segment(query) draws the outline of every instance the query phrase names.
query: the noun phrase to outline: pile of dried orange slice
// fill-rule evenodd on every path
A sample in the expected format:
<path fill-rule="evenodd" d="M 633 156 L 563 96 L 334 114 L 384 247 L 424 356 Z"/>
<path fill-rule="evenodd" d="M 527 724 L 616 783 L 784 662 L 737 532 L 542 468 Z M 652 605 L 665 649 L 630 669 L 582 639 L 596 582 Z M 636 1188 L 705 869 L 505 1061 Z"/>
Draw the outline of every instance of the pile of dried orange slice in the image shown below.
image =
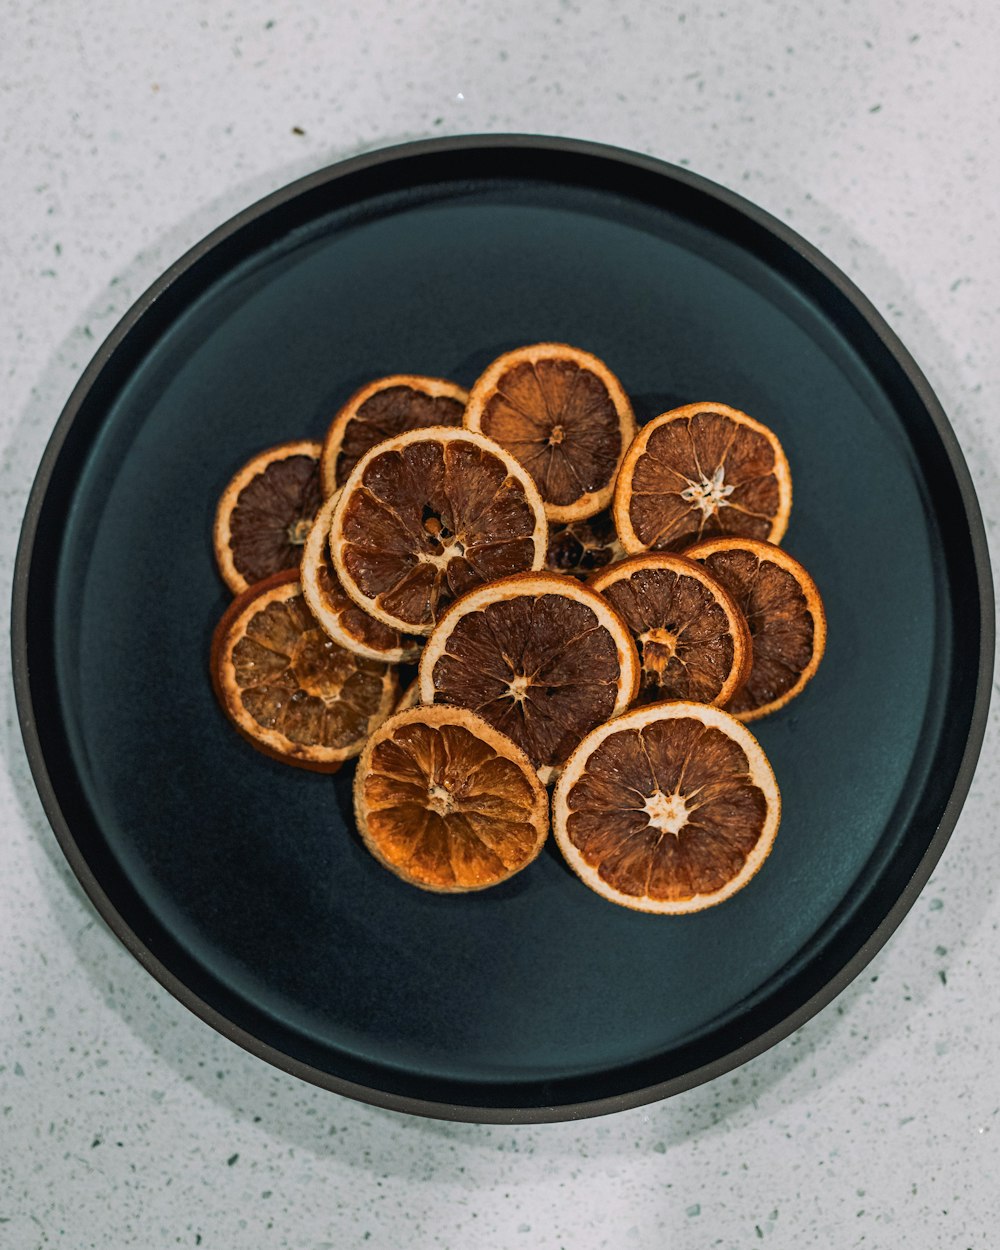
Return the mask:
<path fill-rule="evenodd" d="M 257 454 L 235 474 L 218 503 L 213 540 L 220 573 L 236 597 L 215 630 L 211 657 L 212 683 L 229 720 L 260 752 L 299 767 L 330 773 L 357 756 L 353 796 L 359 833 L 374 857 L 407 883 L 438 892 L 465 892 L 498 884 L 531 863 L 552 831 L 565 860 L 584 884 L 611 901 L 645 912 L 684 914 L 721 902 L 747 883 L 771 851 L 780 818 L 780 795 L 768 759 L 745 724 L 785 706 L 811 679 L 824 653 L 826 626 L 820 592 L 802 565 L 780 547 L 792 505 L 787 457 L 772 430 L 743 412 L 720 403 L 692 403 L 661 414 L 638 430 L 627 391 L 600 358 L 561 343 L 539 343 L 508 352 L 492 362 L 467 392 L 448 380 L 404 374 L 377 379 L 354 394 L 335 416 L 323 442 L 293 441 Z"/>

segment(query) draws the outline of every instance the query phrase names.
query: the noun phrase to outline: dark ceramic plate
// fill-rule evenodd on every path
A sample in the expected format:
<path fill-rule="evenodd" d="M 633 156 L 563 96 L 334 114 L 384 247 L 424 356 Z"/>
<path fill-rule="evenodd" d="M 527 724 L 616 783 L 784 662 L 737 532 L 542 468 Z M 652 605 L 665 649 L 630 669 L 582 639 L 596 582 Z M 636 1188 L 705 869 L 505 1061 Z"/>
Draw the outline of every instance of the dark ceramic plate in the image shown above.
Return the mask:
<path fill-rule="evenodd" d="M 565 140 L 492 137 L 416 144 L 351 160 L 298 182 L 239 215 L 183 258 L 131 310 L 91 363 L 58 423 L 31 495 L 16 571 L 14 654 L 22 729 L 41 798 L 68 859 L 103 917 L 147 969 L 205 1021 L 266 1060 L 323 1086 L 388 1107 L 471 1120 L 548 1120 L 603 1112 L 666 1096 L 726 1071 L 788 1034 L 847 984 L 892 932 L 927 878 L 956 820 L 983 736 L 992 652 L 991 592 L 982 525 L 968 473 L 939 403 L 885 322 L 833 266 L 780 223 L 704 179 L 643 157 Z M 373 861 L 353 833 L 350 767 L 333 780 L 271 763 L 230 730 L 214 703 L 206 670 L 210 632 L 228 600 L 213 566 L 209 533 L 215 500 L 231 472 L 256 449 L 296 436 L 320 436 L 336 406 L 361 382 L 386 371 L 437 373 L 468 384 L 499 351 L 542 338 L 569 341 L 605 357 L 634 397 L 640 420 L 691 399 L 724 399 L 771 424 L 790 455 L 796 497 L 785 545 L 813 572 L 827 601 L 830 646 L 815 682 L 789 708 L 755 726 L 784 792 L 784 819 L 773 854 L 753 883 L 724 906 L 683 919 L 643 916 L 606 903 L 573 879 L 552 849 L 516 879 L 483 895 L 438 898 L 407 887 Z"/>

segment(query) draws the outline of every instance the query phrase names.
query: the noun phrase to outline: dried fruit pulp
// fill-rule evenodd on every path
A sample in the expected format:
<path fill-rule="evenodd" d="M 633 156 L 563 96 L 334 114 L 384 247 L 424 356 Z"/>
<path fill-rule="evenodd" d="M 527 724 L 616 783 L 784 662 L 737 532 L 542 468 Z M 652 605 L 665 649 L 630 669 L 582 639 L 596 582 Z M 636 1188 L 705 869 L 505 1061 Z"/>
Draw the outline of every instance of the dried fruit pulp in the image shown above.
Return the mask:
<path fill-rule="evenodd" d="M 724 705 L 746 678 L 750 664 L 750 637 L 743 615 L 724 588 L 694 562 L 672 553 L 655 553 L 630 558 L 599 573 L 590 584 L 608 600 L 625 621 L 637 642 L 641 665 L 640 702 L 653 702 L 669 698 Z"/>
<path fill-rule="evenodd" d="M 318 461 L 319 445 L 308 441 L 281 445 L 256 456 L 235 475 L 219 501 L 215 526 L 215 549 L 220 571 L 234 594 L 280 571 L 298 567 L 309 528 L 322 501 Z"/>
<path fill-rule="evenodd" d="M 324 491 L 328 495 L 344 485 L 351 471 L 366 452 L 380 442 L 409 430 L 437 426 L 461 426 L 468 395 L 462 388 L 446 380 L 415 375 L 391 375 L 368 384 L 353 395 L 334 418 L 323 447 L 322 468 Z"/>
<path fill-rule="evenodd" d="M 780 797 L 765 755 L 747 730 L 724 711 L 690 703 L 672 703 L 638 709 L 587 736 L 571 759 L 556 787 L 553 804 L 554 832 L 570 863 L 588 885 L 612 900 L 644 911 L 694 911 L 723 900 L 745 884 L 770 852 L 780 815 Z"/>
<path fill-rule="evenodd" d="M 320 627 L 307 607 L 294 571 L 264 581 L 236 600 L 220 623 L 213 642 L 213 678 L 221 703 L 236 726 L 266 752 L 310 768 L 331 765 L 360 751 L 369 732 L 390 711 L 396 682 L 385 664 L 351 654 L 335 644 Z"/>
<path fill-rule="evenodd" d="M 785 531 L 791 504 L 790 476 L 784 453 L 772 432 L 743 413 L 723 405 L 690 405 L 662 415 L 645 426 L 626 455 L 616 487 L 614 513 L 619 536 L 626 551 L 681 550 L 704 537 L 725 533 L 779 541 Z"/>
<path fill-rule="evenodd" d="M 535 478 L 551 520 L 565 520 L 592 515 L 608 502 L 617 467 L 635 428 L 631 406 L 619 382 L 601 361 L 588 353 L 564 344 L 537 344 L 505 354 L 492 364 L 472 387 L 465 424 L 482 431 L 512 452 Z"/>
<path fill-rule="evenodd" d="M 515 572 L 539 567 L 544 557 L 546 526 L 540 498 L 525 471 L 506 453 L 479 434 L 456 430 L 417 431 L 374 449 L 359 463 L 344 489 L 334 515 L 331 544 L 338 573 L 348 594 L 379 619 L 413 633 L 429 633 L 445 605 L 467 590 Z"/>
<path fill-rule="evenodd" d="M 811 577 L 793 557 L 774 545 L 743 540 L 712 540 L 690 549 L 690 557 L 701 561 L 716 580 L 723 584 L 743 611 L 752 637 L 752 665 L 746 681 L 727 707 L 742 719 L 753 720 L 784 705 L 802 689 L 816 670 L 825 648 L 826 622 L 819 593 Z"/>
<path fill-rule="evenodd" d="M 546 795 L 523 753 L 466 710 L 418 707 L 395 716 L 377 732 L 361 758 L 355 782 L 356 814 L 366 844 L 383 863 L 406 880 L 427 889 L 450 891 L 484 888 L 512 875 L 536 857 L 549 830 Z"/>
<path fill-rule="evenodd" d="M 559 767 L 587 730 L 623 710 L 635 695 L 639 661 L 625 625 L 599 596 L 574 581 L 551 574 L 531 574 L 487 586 L 459 601 L 442 621 L 426 646 L 420 666 L 421 696 L 425 703 L 439 702 L 471 708 L 521 746 L 546 777 Z"/>

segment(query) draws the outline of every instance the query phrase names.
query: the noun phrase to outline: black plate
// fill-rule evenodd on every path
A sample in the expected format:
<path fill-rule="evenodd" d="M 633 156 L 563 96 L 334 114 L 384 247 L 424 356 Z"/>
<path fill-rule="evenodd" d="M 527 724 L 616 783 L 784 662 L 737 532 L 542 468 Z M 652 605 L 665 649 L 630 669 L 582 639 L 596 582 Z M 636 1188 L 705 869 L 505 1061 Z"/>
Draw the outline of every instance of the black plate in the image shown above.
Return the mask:
<path fill-rule="evenodd" d="M 155 977 L 215 1028 L 276 1065 L 323 1086 L 387 1106 L 466 1120 L 546 1120 L 612 1110 L 674 1093 L 738 1065 L 791 1031 L 850 981 L 899 923 L 939 857 L 966 794 L 984 730 L 992 655 L 992 601 L 983 530 L 969 475 L 936 397 L 884 322 L 836 269 L 794 233 L 726 190 L 646 158 L 568 140 L 494 137 L 417 144 L 352 160 L 302 180 L 239 215 L 184 257 L 133 307 L 96 356 L 67 405 L 44 457 L 27 511 L 16 573 L 14 655 L 21 725 L 41 798 L 68 859 L 105 920 Z M 254 450 L 294 436 L 321 435 L 333 410 L 361 381 L 390 370 L 439 374 L 467 383 L 501 350 L 541 338 L 569 341 L 605 357 L 634 397 L 641 419 L 691 399 L 723 399 L 767 421 L 788 449 L 796 495 L 786 546 L 812 570 L 828 603 L 828 654 L 808 692 L 757 728 L 784 792 L 784 821 L 772 856 L 752 884 L 724 906 L 684 919 L 637 915 L 604 902 L 570 876 L 553 850 L 511 882 L 483 895 L 437 898 L 407 887 L 375 864 L 353 835 L 349 768 L 334 780 L 285 768 L 257 754 L 229 729 L 214 703 L 206 671 L 209 635 L 226 602 L 209 547 L 213 504 L 230 473 Z"/>

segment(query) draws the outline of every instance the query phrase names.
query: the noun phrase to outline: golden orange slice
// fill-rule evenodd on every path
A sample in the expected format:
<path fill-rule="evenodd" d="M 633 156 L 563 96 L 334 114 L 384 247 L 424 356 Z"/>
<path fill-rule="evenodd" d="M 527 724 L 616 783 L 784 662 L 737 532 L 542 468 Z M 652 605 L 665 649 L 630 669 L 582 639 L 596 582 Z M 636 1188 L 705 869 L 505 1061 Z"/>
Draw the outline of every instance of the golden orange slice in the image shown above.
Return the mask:
<path fill-rule="evenodd" d="M 322 499 L 318 465 L 321 445 L 311 441 L 296 441 L 282 444 L 257 454 L 232 477 L 217 505 L 213 536 L 216 561 L 224 581 L 234 594 L 280 571 L 298 567 L 307 534 Z"/>
<path fill-rule="evenodd" d="M 586 578 L 598 570 L 624 557 L 625 553 L 617 537 L 610 512 L 606 508 L 592 517 L 576 521 L 549 524 L 549 541 L 546 556 L 546 568 L 550 571 Z"/>
<path fill-rule="evenodd" d="M 377 379 L 356 391 L 335 415 L 322 446 L 321 471 L 324 494 L 329 495 L 345 483 L 351 471 L 364 454 L 378 443 L 412 429 L 440 426 L 461 426 L 468 394 L 463 388 L 446 379 L 405 374 L 396 374 Z"/>
<path fill-rule="evenodd" d="M 750 634 L 745 619 L 731 596 L 706 570 L 691 560 L 672 553 L 658 552 L 632 557 L 604 569 L 589 580 L 591 587 L 601 593 L 624 619 L 637 643 L 641 664 L 640 701 L 645 702 L 679 699 L 725 706 L 749 675 L 751 660 Z"/>
<path fill-rule="evenodd" d="M 750 731 L 723 710 L 695 703 L 675 702 L 641 707 L 588 733 L 568 761 L 553 792 L 553 834 L 568 864 L 586 885 L 610 901 L 644 912 L 681 915 L 723 902 L 745 886 L 771 852 L 780 819 L 780 795 L 769 761 Z"/>
<path fill-rule="evenodd" d="M 358 755 L 371 731 L 391 712 L 396 693 L 396 677 L 391 666 L 342 649 L 327 636 L 306 606 L 297 574 L 293 569 L 257 583 L 234 600 L 214 631 L 211 654 L 211 671 L 214 689 L 224 711 L 237 730 L 259 751 L 283 762 L 319 772 L 335 772 L 343 760 Z"/>
<path fill-rule="evenodd" d="M 317 515 L 303 550 L 300 578 L 306 603 L 321 626 L 337 644 L 357 654 L 389 662 L 415 661 L 419 654 L 421 644 L 371 616 L 354 602 L 344 591 L 330 556 L 328 542 L 333 511 L 339 496 L 339 490 L 324 502 Z"/>
<path fill-rule="evenodd" d="M 549 829 L 547 795 L 525 754 L 512 742 L 465 708 L 417 707 L 392 716 L 372 735 L 362 754 L 355 777 L 354 795 L 357 826 L 367 847 L 380 862 L 404 880 L 426 890 L 455 893 L 487 888 L 511 877 L 537 858 Z"/>
<path fill-rule="evenodd" d="M 584 735 L 597 724 L 624 711 L 636 695 L 639 676 L 638 654 L 627 626 L 602 596 L 574 579 L 550 573 L 533 573 L 502 579 L 469 592 L 449 607 L 427 642 L 419 665 L 421 701 L 470 708 L 524 749 L 544 780 L 549 781 Z"/>
<path fill-rule="evenodd" d="M 785 454 L 774 432 L 746 414 L 725 404 L 696 402 L 659 415 L 641 429 L 626 454 L 614 489 L 613 516 L 619 539 L 629 554 L 650 550 L 681 550 L 700 539 L 720 535 L 745 536 L 779 543 L 786 531 L 792 500 L 791 476 Z"/>
<path fill-rule="evenodd" d="M 507 451 L 478 432 L 439 427 L 405 433 L 373 447 L 352 470 L 333 512 L 330 545 L 334 566 L 344 589 L 359 606 L 385 624 L 409 634 L 428 635 L 447 604 L 465 591 L 494 579 L 543 565 L 548 531 L 541 499 L 529 474 Z"/>
<path fill-rule="evenodd" d="M 471 388 L 464 421 L 467 428 L 483 432 L 509 450 L 531 473 L 540 490 L 550 521 L 570 521 L 594 515 L 609 503 L 619 465 L 637 430 L 631 404 L 619 380 L 600 359 L 588 352 L 560 343 L 537 343 L 508 352 L 493 361 Z"/>
<path fill-rule="evenodd" d="M 729 702 L 727 709 L 743 721 L 754 721 L 780 708 L 797 695 L 813 677 L 824 654 L 827 630 L 824 607 L 816 583 L 800 563 L 781 548 L 768 543 L 745 539 L 709 539 L 687 550 L 688 557 L 701 563 L 729 592 L 746 618 L 752 639 L 752 665 L 746 681 Z"/>

